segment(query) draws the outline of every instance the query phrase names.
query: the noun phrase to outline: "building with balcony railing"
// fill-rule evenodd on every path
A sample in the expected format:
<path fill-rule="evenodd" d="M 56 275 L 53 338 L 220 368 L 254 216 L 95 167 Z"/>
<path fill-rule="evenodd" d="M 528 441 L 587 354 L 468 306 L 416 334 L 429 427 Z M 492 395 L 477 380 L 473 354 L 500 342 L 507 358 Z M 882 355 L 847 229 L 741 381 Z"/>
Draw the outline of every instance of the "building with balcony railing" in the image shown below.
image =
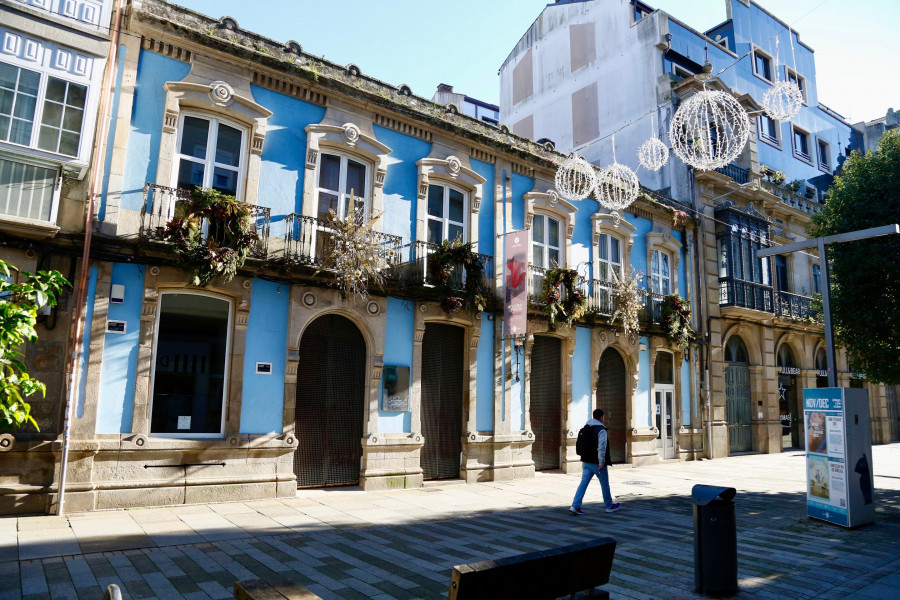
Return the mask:
<path fill-rule="evenodd" d="M 698 416 L 685 404 L 677 415 L 673 445 L 691 445 L 702 426 L 705 456 L 716 457 L 744 451 L 781 452 L 803 436 L 781 434 L 784 427 L 796 429 L 800 389 L 816 385 L 814 358 L 823 345 L 817 296 L 821 283 L 816 253 L 782 256 L 761 265 L 753 249 L 803 239 L 811 216 L 817 213 L 851 144 L 851 125 L 819 99 L 814 52 L 795 30 L 752 0 L 724 0 L 723 22 L 704 32 L 640 1 L 559 0 L 546 6 L 500 67 L 500 116 L 512 132 L 535 139 L 551 138 L 560 152 L 576 152 L 601 168 L 615 160 L 636 170 L 643 186 L 690 205 L 699 227 L 689 247 L 696 257 L 696 280 L 705 287 L 693 296 L 697 325 L 706 341 L 699 374 L 701 389 L 712 400 Z M 639 167 L 636 150 L 652 135 L 667 143 L 671 119 L 682 102 L 702 88 L 731 92 L 750 114 L 749 143 L 733 163 L 711 171 L 694 171 L 674 156 L 656 173 Z M 769 118 L 763 109 L 763 96 L 775 83 L 792 80 L 801 90 L 803 101 L 798 114 L 783 123 Z M 885 386 L 867 384 L 873 407 L 873 440 L 883 443 L 890 440 L 887 403 Z M 650 369 L 645 405 L 630 415 L 629 426 L 644 427 L 644 414 L 665 410 Z M 854 378 L 845 356 L 840 357 L 839 380 L 845 386 Z M 739 355 L 725 350 L 740 343 L 747 347 L 740 362 L 728 361 Z M 669 443 L 662 428 L 657 427 L 660 456 Z M 734 230 L 731 219 L 749 221 Z M 612 99 L 604 90 L 616 90 L 620 100 Z M 778 374 L 789 363 L 796 372 Z M 863 125 L 855 135 L 861 139 L 868 130 Z M 644 264 L 649 292 L 652 277 Z"/>

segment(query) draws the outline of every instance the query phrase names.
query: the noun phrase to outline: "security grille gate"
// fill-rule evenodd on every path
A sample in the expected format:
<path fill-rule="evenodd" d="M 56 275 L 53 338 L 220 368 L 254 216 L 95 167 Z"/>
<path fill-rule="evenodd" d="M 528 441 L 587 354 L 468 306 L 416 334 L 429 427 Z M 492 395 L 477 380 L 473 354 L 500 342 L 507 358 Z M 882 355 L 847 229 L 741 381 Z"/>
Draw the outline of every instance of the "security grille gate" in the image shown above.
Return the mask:
<path fill-rule="evenodd" d="M 624 361 L 619 353 L 612 349 L 607 349 L 601 357 L 598 370 L 599 375 L 597 387 L 597 408 L 604 410 L 608 432 L 608 442 L 610 450 L 610 458 L 613 463 L 620 464 L 625 463 L 627 459 L 626 452 L 626 370 Z M 576 422 L 577 427 L 582 426 Z"/>
<path fill-rule="evenodd" d="M 461 448 L 463 391 L 464 329 L 442 324 L 427 324 L 423 340 L 422 357 L 422 398 L 421 419 L 424 444 L 421 453 L 421 464 L 424 479 L 454 478 L 459 476 Z"/>
<path fill-rule="evenodd" d="M 358 484 L 362 451 L 361 440 L 363 435 L 366 347 L 359 329 L 347 318 L 336 315 L 326 315 L 315 320 L 304 333 L 300 343 L 295 416 L 295 430 L 299 446 L 294 455 L 294 465 L 298 487 L 311 487 Z"/>
<path fill-rule="evenodd" d="M 529 413 L 531 424 L 535 437 L 532 447 L 532 456 L 536 470 L 558 469 L 560 460 L 561 427 L 561 343 L 559 339 L 546 336 L 536 336 L 531 354 L 530 409 Z"/>
<path fill-rule="evenodd" d="M 729 444 L 730 452 L 737 452 L 748 451 L 752 449 L 751 438 L 751 396 L 749 368 L 745 365 L 733 365 L 726 366 L 726 402 L 729 433 Z"/>

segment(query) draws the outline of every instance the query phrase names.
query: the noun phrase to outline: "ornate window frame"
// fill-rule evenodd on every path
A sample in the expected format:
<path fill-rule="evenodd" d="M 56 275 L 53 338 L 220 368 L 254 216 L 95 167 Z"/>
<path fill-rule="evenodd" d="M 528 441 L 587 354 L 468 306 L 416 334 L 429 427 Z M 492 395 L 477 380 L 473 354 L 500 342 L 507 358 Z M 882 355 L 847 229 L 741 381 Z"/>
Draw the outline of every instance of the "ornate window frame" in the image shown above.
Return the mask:
<path fill-rule="evenodd" d="M 560 239 L 562 261 L 560 267 L 568 268 L 567 265 L 573 264 L 571 253 L 572 246 L 571 242 L 574 231 L 576 206 L 560 197 L 556 191 L 551 189 L 545 192 L 527 192 L 523 197 L 525 204 L 524 227 L 529 230 L 532 228 L 533 220 L 536 213 L 555 219 L 559 222 L 562 230 Z M 531 235 L 529 232 L 529 243 L 528 254 L 529 264 L 533 264 Z"/>
<path fill-rule="evenodd" d="M 239 164 L 236 169 L 230 169 L 237 171 L 236 198 L 240 201 L 244 201 L 244 193 L 246 189 L 247 169 L 247 163 L 248 131 L 244 124 L 211 113 L 192 110 L 182 110 L 178 117 L 178 124 L 176 128 L 176 143 L 172 163 L 172 171 L 169 187 L 177 187 L 180 166 L 182 157 L 186 157 L 191 162 L 201 162 L 199 159 L 193 159 L 182 153 L 180 147 L 183 137 L 185 117 L 192 117 L 207 121 L 210 126 L 207 136 L 207 140 L 212 136 L 217 139 L 218 132 L 213 133 L 213 127 L 222 124 L 241 131 L 241 138 Z M 207 157 L 202 161 L 208 173 L 214 172 L 217 147 L 207 148 Z"/>
<path fill-rule="evenodd" d="M 673 238 L 669 233 L 649 233 L 645 236 L 647 247 L 647 289 L 652 291 L 651 276 L 650 270 L 654 251 L 658 251 L 667 254 L 671 258 L 670 273 L 670 278 L 671 282 L 670 287 L 669 294 L 679 294 L 679 279 L 678 275 L 681 257 L 681 244 Z"/>
<path fill-rule="evenodd" d="M 370 198 L 369 209 L 371 215 L 382 213 L 383 207 L 383 190 L 387 166 L 387 157 L 391 152 L 391 148 L 377 140 L 374 136 L 364 132 L 355 124 L 347 122 L 343 125 L 313 124 L 306 127 L 307 136 L 306 157 L 302 214 L 306 216 L 314 217 L 318 216 L 318 184 L 319 156 L 321 152 L 327 151 L 354 158 L 367 164 L 371 169 L 367 176 L 370 187 L 366 195 Z"/>
<path fill-rule="evenodd" d="M 427 197 L 429 185 L 442 185 L 456 188 L 464 192 L 468 206 L 465 212 L 467 238 L 464 242 L 473 244 L 473 247 L 478 248 L 478 236 L 477 217 L 480 207 L 485 179 L 455 156 L 451 155 L 446 158 L 427 157 L 417 161 L 418 177 L 416 240 L 427 241 Z"/>
<path fill-rule="evenodd" d="M 175 161 L 182 112 L 196 113 L 200 116 L 206 114 L 213 118 L 223 118 L 245 128 L 247 137 L 244 143 L 244 152 L 249 154 L 242 157 L 245 165 L 238 195 L 244 203 L 257 204 L 261 155 L 265 137 L 267 121 L 273 113 L 250 98 L 236 93 L 230 85 L 223 81 L 213 81 L 207 84 L 181 81 L 164 83 L 163 88 L 166 93 L 164 119 L 157 168 L 156 183 L 165 186 L 170 185 L 175 169 Z"/>
<path fill-rule="evenodd" d="M 624 276 L 630 276 L 631 255 L 636 227 L 615 213 L 596 213 L 591 217 L 592 225 L 592 240 L 591 259 L 593 278 L 597 279 L 596 275 L 600 270 L 600 254 L 599 247 L 600 235 L 604 234 L 618 238 L 620 242 L 622 268 Z"/>

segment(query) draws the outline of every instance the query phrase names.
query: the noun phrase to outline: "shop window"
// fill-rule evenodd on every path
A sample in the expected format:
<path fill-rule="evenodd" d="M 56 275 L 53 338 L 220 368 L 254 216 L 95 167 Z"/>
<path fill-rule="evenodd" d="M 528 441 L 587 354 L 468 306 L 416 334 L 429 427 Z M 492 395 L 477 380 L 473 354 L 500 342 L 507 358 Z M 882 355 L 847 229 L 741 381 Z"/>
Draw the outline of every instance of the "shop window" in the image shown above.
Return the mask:
<path fill-rule="evenodd" d="M 321 219 L 328 219 L 332 211 L 339 219 L 345 219 L 350 209 L 351 196 L 354 203 L 352 210 L 361 214 L 365 217 L 368 213 L 369 168 L 366 164 L 348 155 L 329 153 L 321 153 L 319 159 L 317 199 L 317 216 Z"/>
<path fill-rule="evenodd" d="M 160 295 L 152 377 L 151 433 L 175 437 L 213 437 L 222 435 L 224 423 L 224 406 L 226 397 L 230 343 L 231 303 L 213 296 L 193 293 L 164 293 Z"/>
<path fill-rule="evenodd" d="M 654 249 L 651 260 L 651 276 L 650 281 L 652 293 L 663 295 L 669 295 L 671 292 L 671 273 L 670 269 L 671 259 L 670 254 Z"/>
<path fill-rule="evenodd" d="M 0 62 L 0 140 L 24 146 L 34 147 L 54 153 L 69 156 L 77 156 L 79 148 L 88 87 L 43 74 Z M 42 106 L 37 102 L 43 93 L 44 100 Z"/>
<path fill-rule="evenodd" d="M 4 215 L 21 218 L 54 222 L 56 218 L 56 205 L 57 207 L 59 170 L 25 162 L 0 158 L 0 215 Z"/>
<path fill-rule="evenodd" d="M 466 226 L 466 194 L 456 188 L 448 186 L 430 184 L 428 188 L 427 203 L 427 242 L 434 244 L 439 244 L 446 240 L 460 240 L 464 242 L 468 241 Z"/>
<path fill-rule="evenodd" d="M 175 162 L 176 187 L 183 189 L 204 188 L 211 188 L 240 199 L 245 167 L 245 133 L 243 129 L 221 119 L 182 114 L 180 117 Z"/>

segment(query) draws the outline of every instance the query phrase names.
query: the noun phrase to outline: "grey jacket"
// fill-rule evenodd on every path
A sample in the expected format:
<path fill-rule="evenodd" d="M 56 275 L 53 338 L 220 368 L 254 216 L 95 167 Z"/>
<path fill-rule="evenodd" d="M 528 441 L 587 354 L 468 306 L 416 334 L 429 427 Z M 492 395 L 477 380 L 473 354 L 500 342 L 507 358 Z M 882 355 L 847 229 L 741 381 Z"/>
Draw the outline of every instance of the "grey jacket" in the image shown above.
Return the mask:
<path fill-rule="evenodd" d="M 607 445 L 607 431 L 605 426 L 598 420 L 592 418 L 587 421 L 587 425 L 592 427 L 599 426 L 598 435 L 598 466 L 602 468 L 605 464 L 605 460 Z"/>

